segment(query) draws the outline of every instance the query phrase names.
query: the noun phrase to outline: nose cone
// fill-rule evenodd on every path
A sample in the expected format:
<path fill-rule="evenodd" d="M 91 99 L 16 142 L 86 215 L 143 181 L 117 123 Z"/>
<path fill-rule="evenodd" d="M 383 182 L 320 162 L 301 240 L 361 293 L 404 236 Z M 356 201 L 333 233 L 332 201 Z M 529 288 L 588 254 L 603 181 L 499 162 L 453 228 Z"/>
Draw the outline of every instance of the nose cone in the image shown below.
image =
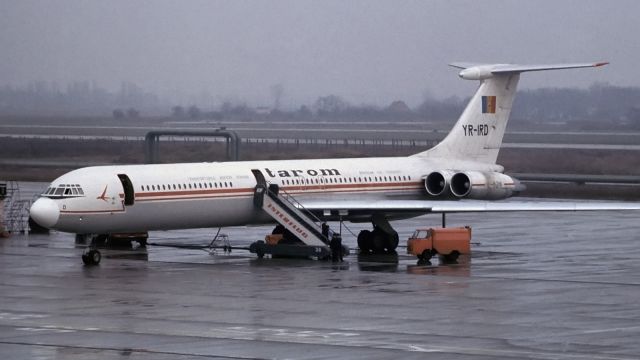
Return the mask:
<path fill-rule="evenodd" d="M 33 204 L 30 209 L 30 217 L 40 225 L 47 228 L 51 228 L 59 221 L 60 211 L 56 203 L 52 200 L 48 198 L 38 198 Z"/>

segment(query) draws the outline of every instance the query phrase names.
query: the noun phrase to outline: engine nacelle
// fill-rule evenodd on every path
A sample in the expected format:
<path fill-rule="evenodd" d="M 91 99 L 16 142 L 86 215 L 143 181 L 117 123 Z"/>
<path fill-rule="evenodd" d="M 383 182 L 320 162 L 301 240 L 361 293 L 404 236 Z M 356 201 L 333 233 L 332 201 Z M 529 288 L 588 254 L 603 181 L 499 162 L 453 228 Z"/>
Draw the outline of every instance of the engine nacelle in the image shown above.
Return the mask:
<path fill-rule="evenodd" d="M 493 76 L 490 66 L 475 66 L 468 68 L 464 69 L 459 72 L 459 77 L 466 80 L 482 80 L 490 78 Z"/>
<path fill-rule="evenodd" d="M 446 170 L 441 170 L 439 171 L 434 171 L 424 178 L 424 184 L 426 192 L 431 196 L 438 197 L 448 195 L 450 192 L 450 188 L 449 183 L 455 172 Z"/>
<path fill-rule="evenodd" d="M 487 173 L 472 171 L 455 173 L 451 178 L 450 187 L 451 192 L 454 196 L 462 198 L 494 200 L 507 198 L 523 190 L 524 186 L 516 179 L 504 174 L 495 172 Z"/>

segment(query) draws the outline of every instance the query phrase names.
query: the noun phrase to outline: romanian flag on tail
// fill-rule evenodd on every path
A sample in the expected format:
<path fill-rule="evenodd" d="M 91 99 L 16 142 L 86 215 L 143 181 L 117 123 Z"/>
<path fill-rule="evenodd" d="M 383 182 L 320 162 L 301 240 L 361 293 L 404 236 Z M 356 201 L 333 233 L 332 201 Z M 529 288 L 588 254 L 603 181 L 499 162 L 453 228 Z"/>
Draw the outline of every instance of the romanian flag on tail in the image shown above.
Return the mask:
<path fill-rule="evenodd" d="M 482 113 L 486 113 L 495 114 L 496 112 L 496 96 L 482 96 Z"/>

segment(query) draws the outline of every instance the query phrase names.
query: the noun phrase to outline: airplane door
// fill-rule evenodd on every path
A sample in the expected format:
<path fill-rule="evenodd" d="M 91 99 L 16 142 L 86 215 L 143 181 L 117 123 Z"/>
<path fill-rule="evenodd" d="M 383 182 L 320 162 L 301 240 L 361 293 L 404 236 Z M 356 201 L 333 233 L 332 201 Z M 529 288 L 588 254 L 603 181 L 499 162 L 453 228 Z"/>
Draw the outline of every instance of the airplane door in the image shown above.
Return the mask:
<path fill-rule="evenodd" d="M 124 204 L 125 206 L 129 206 L 134 205 L 134 190 L 132 182 L 126 174 L 118 174 L 118 177 L 123 187 L 124 193 Z"/>
<path fill-rule="evenodd" d="M 251 170 L 257 182 L 257 185 L 261 185 L 266 186 L 266 180 L 264 176 L 260 170 L 257 169 L 253 169 Z"/>

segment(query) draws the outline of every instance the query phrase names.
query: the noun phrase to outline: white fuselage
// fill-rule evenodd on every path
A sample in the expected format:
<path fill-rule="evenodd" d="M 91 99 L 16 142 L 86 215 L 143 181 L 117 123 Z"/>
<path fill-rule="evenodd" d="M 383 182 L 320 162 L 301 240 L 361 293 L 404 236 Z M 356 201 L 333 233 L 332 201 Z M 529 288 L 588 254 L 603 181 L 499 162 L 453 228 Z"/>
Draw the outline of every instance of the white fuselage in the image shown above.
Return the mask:
<path fill-rule="evenodd" d="M 116 233 L 174 229 L 231 226 L 272 222 L 269 216 L 253 204 L 254 189 L 257 183 L 253 170 L 259 170 L 269 184 L 277 184 L 285 191 L 299 199 L 318 198 L 341 198 L 376 199 L 394 197 L 410 199 L 425 199 L 424 176 L 434 170 L 463 168 L 467 170 L 500 171 L 500 166 L 456 161 L 446 162 L 417 157 L 397 157 L 393 158 L 368 158 L 266 161 L 110 166 L 82 168 L 68 173 L 53 181 L 50 188 L 75 185 L 82 189 L 82 195 L 59 196 L 51 195 L 40 199 L 50 208 L 57 207 L 60 216 L 45 221 L 50 228 L 73 233 Z M 122 175 L 130 180 L 132 188 L 128 195 L 121 180 Z M 125 205 L 132 200 L 133 204 Z"/>

